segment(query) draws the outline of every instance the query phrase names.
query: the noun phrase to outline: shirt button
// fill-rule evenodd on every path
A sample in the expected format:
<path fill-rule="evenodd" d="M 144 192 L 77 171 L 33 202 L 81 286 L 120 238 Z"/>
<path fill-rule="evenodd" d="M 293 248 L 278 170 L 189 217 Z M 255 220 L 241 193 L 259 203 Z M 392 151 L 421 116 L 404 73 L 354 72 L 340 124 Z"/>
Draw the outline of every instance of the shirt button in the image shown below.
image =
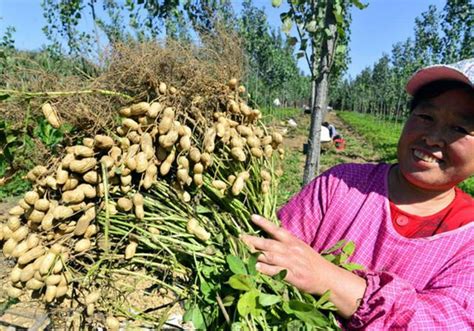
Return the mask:
<path fill-rule="evenodd" d="M 409 221 L 408 217 L 404 216 L 405 215 L 401 215 L 397 217 L 396 222 L 399 226 L 404 226 L 408 224 L 409 222 Z"/>

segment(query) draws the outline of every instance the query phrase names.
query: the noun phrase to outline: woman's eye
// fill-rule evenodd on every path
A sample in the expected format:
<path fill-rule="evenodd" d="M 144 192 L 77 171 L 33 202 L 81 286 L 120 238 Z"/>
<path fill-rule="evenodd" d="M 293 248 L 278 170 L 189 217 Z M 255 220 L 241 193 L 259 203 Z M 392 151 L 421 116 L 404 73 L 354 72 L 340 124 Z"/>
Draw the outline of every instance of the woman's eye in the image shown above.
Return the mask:
<path fill-rule="evenodd" d="M 432 117 L 428 115 L 424 114 L 418 114 L 417 116 L 421 119 L 425 121 L 431 121 L 432 119 Z"/>
<path fill-rule="evenodd" d="M 465 129 L 462 127 L 458 126 L 454 126 L 453 129 L 455 131 L 459 133 L 465 134 L 469 134 L 469 132 Z"/>

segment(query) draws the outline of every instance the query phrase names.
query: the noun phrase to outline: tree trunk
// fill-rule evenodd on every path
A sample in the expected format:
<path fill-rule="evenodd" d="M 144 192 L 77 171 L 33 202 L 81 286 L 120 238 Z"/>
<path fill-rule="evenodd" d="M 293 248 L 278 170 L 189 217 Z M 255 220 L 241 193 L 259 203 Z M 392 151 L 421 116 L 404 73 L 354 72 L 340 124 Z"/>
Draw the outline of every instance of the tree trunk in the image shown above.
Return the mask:
<path fill-rule="evenodd" d="M 315 101 L 312 105 L 311 122 L 308 143 L 308 151 L 305 166 L 303 180 L 303 185 L 308 184 L 313 178 L 319 174 L 321 143 L 320 145 L 321 124 L 323 120 L 323 115 L 327 108 L 328 80 L 331 67 L 333 60 L 336 43 L 336 21 L 333 12 L 333 1 L 328 1 L 326 12 L 326 25 L 331 33 L 329 37 L 326 37 L 321 50 L 321 58 L 319 62 L 319 69 L 317 76 L 313 74 L 313 90 L 316 95 Z M 315 60 L 313 56 L 313 70 L 315 67 Z"/>

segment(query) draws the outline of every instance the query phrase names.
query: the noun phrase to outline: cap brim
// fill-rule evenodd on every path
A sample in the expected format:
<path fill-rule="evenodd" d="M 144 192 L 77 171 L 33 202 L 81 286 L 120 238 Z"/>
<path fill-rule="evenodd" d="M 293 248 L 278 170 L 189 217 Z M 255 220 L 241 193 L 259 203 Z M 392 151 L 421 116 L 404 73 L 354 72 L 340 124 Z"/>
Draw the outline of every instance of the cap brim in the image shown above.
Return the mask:
<path fill-rule="evenodd" d="M 447 66 L 440 66 L 438 65 L 419 70 L 414 74 L 408 82 L 406 86 L 406 90 L 410 95 L 414 95 L 421 87 L 431 82 L 439 80 L 453 80 L 463 82 L 471 86 L 472 84 L 468 77 L 461 72 L 454 68 Z"/>

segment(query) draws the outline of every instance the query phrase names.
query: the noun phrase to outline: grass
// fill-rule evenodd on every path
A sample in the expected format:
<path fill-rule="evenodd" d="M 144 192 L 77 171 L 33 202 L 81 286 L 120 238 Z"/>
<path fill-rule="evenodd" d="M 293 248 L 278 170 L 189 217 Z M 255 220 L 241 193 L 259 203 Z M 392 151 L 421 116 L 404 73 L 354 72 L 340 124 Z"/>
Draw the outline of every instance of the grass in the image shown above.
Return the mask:
<path fill-rule="evenodd" d="M 280 206 L 286 202 L 295 194 L 300 190 L 302 186 L 302 182 L 304 165 L 304 156 L 300 152 L 292 150 L 287 150 L 285 157 L 283 161 L 283 167 L 284 173 L 280 179 L 279 192 L 279 196 L 277 201 L 277 205 Z"/>
<path fill-rule="evenodd" d="M 295 119 L 296 118 L 303 114 L 303 110 L 298 108 L 261 108 L 262 116 L 262 122 L 266 125 L 275 124 L 275 122 L 287 121 L 291 118 Z"/>
<path fill-rule="evenodd" d="M 31 183 L 22 177 L 27 173 L 23 172 L 19 172 L 14 175 L 14 177 L 9 180 L 4 186 L 0 186 L 0 201 L 6 198 L 13 196 L 17 196 L 24 193 L 31 188 Z"/>
<path fill-rule="evenodd" d="M 397 163 L 397 157 L 396 152 L 398 140 L 403 127 L 402 123 L 398 123 L 377 119 L 372 115 L 353 112 L 344 112 L 342 111 L 337 113 L 340 118 L 368 141 L 380 156 L 380 160 L 389 163 Z"/>

